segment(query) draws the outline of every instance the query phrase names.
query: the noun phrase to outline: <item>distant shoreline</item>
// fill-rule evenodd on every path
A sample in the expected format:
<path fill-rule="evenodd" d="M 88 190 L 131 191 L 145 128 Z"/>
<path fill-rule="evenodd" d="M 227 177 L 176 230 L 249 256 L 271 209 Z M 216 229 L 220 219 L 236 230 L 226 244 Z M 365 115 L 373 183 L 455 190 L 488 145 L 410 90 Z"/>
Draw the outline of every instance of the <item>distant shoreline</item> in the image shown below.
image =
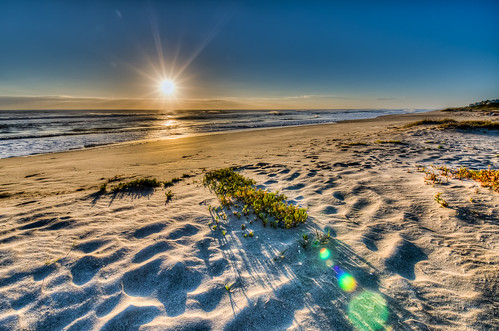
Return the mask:
<path fill-rule="evenodd" d="M 178 119 L 174 117 L 169 120 L 170 114 L 157 113 L 165 116 L 165 120 L 178 122 L 177 130 L 182 130 L 182 122 L 185 117 L 195 125 L 198 118 L 202 119 L 204 126 L 210 124 L 210 116 L 215 116 L 213 123 L 223 127 L 210 129 L 203 132 L 192 132 L 197 127 L 190 128 L 186 125 L 187 132 L 176 132 L 161 134 L 166 128 L 158 126 L 161 122 L 158 118 L 155 122 L 146 111 L 142 114 L 136 114 L 127 110 L 119 114 L 114 114 L 112 110 L 106 111 L 103 120 L 107 121 L 109 129 L 101 131 L 97 121 L 97 130 L 93 131 L 84 127 L 78 127 L 71 131 L 63 131 L 57 132 L 53 131 L 36 131 L 36 135 L 4 136 L 0 133 L 0 146 L 8 151 L 10 141 L 15 144 L 15 140 L 21 141 L 24 145 L 39 141 L 42 147 L 46 144 L 51 144 L 55 147 L 45 147 L 49 149 L 18 155 L 10 155 L 4 156 L 0 155 L 0 159 L 31 156 L 78 150 L 132 142 L 178 139 L 184 137 L 235 132 L 264 130 L 268 129 L 331 124 L 352 120 L 363 120 L 367 118 L 350 119 L 349 117 L 367 116 L 386 111 L 406 111 L 400 114 L 410 114 L 435 111 L 431 110 L 373 109 L 324 109 L 320 110 L 280 110 L 287 113 L 276 115 L 274 110 L 253 110 L 243 111 L 235 110 L 211 111 L 187 113 L 179 112 Z M 65 113 L 64 109 L 53 111 L 39 111 L 43 114 L 57 114 L 53 119 L 56 123 L 60 121 L 67 121 L 76 120 L 79 116 L 73 117 L 73 110 L 70 110 L 71 116 L 58 116 Z M 149 123 L 155 123 L 155 127 L 133 127 L 136 123 L 130 122 L 131 128 L 126 127 L 128 117 L 132 121 L 136 121 L 135 115 L 140 120 L 142 115 L 149 119 Z M 274 120 L 275 123 L 258 122 L 257 118 L 253 119 L 245 120 L 239 124 L 240 118 L 237 114 L 243 114 L 247 112 L 256 112 L 257 116 L 264 116 L 262 120 Z M 80 116 L 83 121 L 89 113 L 95 122 L 103 115 L 96 115 L 92 114 L 94 110 L 87 110 Z M 225 124 L 225 117 L 216 118 L 223 115 L 235 113 L 234 124 Z M 38 117 L 28 117 L 26 121 L 45 120 L 49 125 L 53 117 L 47 116 Z M 113 128 L 115 123 L 110 121 L 115 115 L 119 121 L 124 121 L 124 126 Z M 307 113 L 325 113 L 324 118 L 312 116 L 307 117 Z M 306 116 L 302 119 L 298 118 L 286 123 L 290 116 Z M 75 141 L 73 146 L 64 146 L 64 140 Z M 381 114 L 367 119 L 383 116 L 398 115 L 394 114 Z M 328 115 L 336 116 L 337 120 L 331 120 Z M 58 140 L 60 140 L 63 147 L 57 147 Z M 17 114 L 25 114 L 25 111 L 16 111 Z M 152 138 L 144 138 L 143 135 L 152 135 Z M 312 123 L 298 123 L 303 121 L 312 121 Z M 7 122 L 16 121 L 15 117 Z M 237 128 L 242 125 L 251 127 Z M 64 126 L 61 130 L 68 130 Z M 290 112 L 298 115 L 289 115 Z M 192 115 L 193 121 L 189 120 Z M 43 143 L 44 139 L 49 141 Z M 223 128 L 228 125 L 230 128 Z"/>

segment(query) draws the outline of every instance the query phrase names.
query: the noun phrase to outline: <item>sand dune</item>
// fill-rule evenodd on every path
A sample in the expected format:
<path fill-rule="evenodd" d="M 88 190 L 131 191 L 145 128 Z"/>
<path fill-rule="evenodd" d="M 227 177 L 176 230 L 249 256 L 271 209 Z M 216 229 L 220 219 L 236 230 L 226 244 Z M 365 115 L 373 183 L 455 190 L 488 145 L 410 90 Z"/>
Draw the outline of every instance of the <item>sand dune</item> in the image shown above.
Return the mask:
<path fill-rule="evenodd" d="M 449 117 L 439 112 L 397 116 L 328 125 L 244 132 L 102 147 L 88 150 L 0 160 L 0 188 L 5 197 L 0 202 L 0 329 L 77 330 L 285 330 L 351 330 L 355 329 L 430 330 L 486 330 L 499 328 L 499 194 L 472 181 L 452 179 L 429 186 L 415 165 L 446 165 L 450 167 L 499 168 L 499 135 L 486 130 L 476 131 L 437 130 L 429 127 L 400 128 L 406 122 L 427 117 Z M 216 214 L 207 206 L 220 206 L 215 194 L 201 184 L 205 169 L 215 169 L 234 165 L 239 173 L 255 180 L 260 187 L 285 193 L 291 202 L 310 209 L 307 223 L 289 230 L 264 227 L 252 217 L 237 218 L 229 211 L 217 230 L 208 225 Z M 167 180 L 189 174 L 170 188 L 158 188 L 139 192 L 95 194 L 106 179 L 120 174 L 125 180 L 149 176 Z M 326 243 L 303 245 L 303 233 L 313 238 L 316 232 L 332 234 Z M 433 200 L 439 191 L 448 204 L 446 209 Z M 172 190 L 174 198 L 166 204 L 165 191 Z M 253 238 L 242 235 L 253 230 Z M 471 115 L 455 113 L 454 118 Z"/>

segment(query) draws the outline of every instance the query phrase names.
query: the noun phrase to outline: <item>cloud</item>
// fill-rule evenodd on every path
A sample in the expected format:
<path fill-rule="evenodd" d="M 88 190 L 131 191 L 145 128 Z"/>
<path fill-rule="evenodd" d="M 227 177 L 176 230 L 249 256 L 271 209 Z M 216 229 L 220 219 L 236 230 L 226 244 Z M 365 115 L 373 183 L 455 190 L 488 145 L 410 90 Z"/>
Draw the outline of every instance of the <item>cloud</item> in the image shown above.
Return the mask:
<path fill-rule="evenodd" d="M 399 98 L 393 97 L 382 97 L 375 99 L 377 100 L 384 101 L 395 100 L 399 100 Z"/>
<path fill-rule="evenodd" d="M 154 98 L 114 98 L 92 97 L 79 97 L 63 95 L 41 96 L 26 95 L 22 96 L 0 96 L 0 110 L 39 110 L 62 109 L 126 109 L 161 110 L 202 109 L 206 110 L 215 109 L 312 109 L 351 107 L 355 99 L 331 95 L 308 94 L 304 95 L 269 97 L 228 97 L 196 99 L 192 98 L 174 98 L 170 99 Z"/>
<path fill-rule="evenodd" d="M 0 96 L 0 109 L 7 110 L 20 110 L 24 109 L 29 110 L 66 109 L 142 109 L 146 110 L 151 109 L 164 109 L 168 110 L 175 109 L 210 109 L 214 108 L 219 109 L 224 109 L 248 107 L 235 100 L 225 99 L 180 99 L 142 98 L 111 98 L 89 97 L 82 97 L 64 96 Z"/>

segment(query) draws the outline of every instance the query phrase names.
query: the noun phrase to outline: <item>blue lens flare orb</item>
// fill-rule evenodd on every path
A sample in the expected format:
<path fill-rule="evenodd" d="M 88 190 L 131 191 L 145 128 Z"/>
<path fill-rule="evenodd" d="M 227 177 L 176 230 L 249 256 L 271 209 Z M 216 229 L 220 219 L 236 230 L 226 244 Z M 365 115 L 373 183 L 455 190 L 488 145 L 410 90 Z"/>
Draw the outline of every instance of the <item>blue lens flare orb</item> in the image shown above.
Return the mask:
<path fill-rule="evenodd" d="M 364 331 L 365 330 L 381 330 L 386 328 L 386 322 L 389 316 L 389 312 L 386 304 L 386 300 L 381 296 L 381 294 L 368 291 L 363 291 L 351 300 L 348 306 L 348 317 L 353 326 L 358 330 Z"/>

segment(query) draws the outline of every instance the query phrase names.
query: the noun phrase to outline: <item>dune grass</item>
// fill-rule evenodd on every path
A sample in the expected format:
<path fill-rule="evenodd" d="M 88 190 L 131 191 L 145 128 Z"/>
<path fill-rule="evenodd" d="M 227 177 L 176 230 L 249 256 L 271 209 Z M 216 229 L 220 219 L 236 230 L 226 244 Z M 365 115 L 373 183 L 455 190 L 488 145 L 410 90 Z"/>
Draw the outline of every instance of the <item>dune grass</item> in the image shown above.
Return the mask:
<path fill-rule="evenodd" d="M 256 182 L 237 173 L 231 168 L 222 169 L 211 171 L 206 173 L 203 179 L 203 184 L 211 189 L 217 195 L 222 206 L 230 209 L 237 201 L 245 205 L 242 209 L 242 214 L 246 216 L 251 212 L 255 214 L 265 227 L 268 223 L 271 227 L 283 227 L 288 229 L 294 227 L 306 221 L 308 217 L 307 210 L 286 202 L 287 196 L 278 192 L 270 192 L 265 190 L 254 188 Z"/>
<path fill-rule="evenodd" d="M 477 120 L 473 121 L 469 120 L 470 121 L 462 121 L 458 122 L 458 121 L 442 123 L 438 127 L 446 129 L 489 129 L 498 130 L 499 128 L 499 122 L 493 122 L 489 120 Z"/>
<path fill-rule="evenodd" d="M 99 187 L 98 194 L 104 194 L 108 192 L 108 190 L 113 193 L 125 192 L 134 191 L 141 191 L 151 189 L 162 186 L 166 188 L 172 186 L 183 179 L 191 176 L 189 175 L 183 175 L 182 178 L 174 178 L 168 181 L 160 181 L 155 178 L 142 178 L 136 179 L 126 182 L 120 182 L 122 180 L 123 178 L 119 176 L 114 177 L 109 179 Z M 166 194 L 167 201 L 171 200 L 172 196 L 173 196 L 169 190 L 170 194 Z M 115 182 L 119 183 L 111 187 L 109 184 Z"/>
<path fill-rule="evenodd" d="M 447 118 L 434 120 L 432 119 L 424 119 L 419 121 L 411 122 L 403 126 L 404 128 L 408 128 L 416 126 L 429 125 L 437 125 L 438 128 L 447 129 L 495 129 L 495 130 L 499 129 L 499 121 L 494 122 L 489 120 L 477 120 L 457 121 L 453 119 Z"/>
<path fill-rule="evenodd" d="M 142 179 L 137 179 L 127 182 L 123 182 L 118 184 L 111 189 L 111 191 L 115 193 L 120 192 L 134 190 L 142 190 L 149 189 L 162 186 L 163 184 L 164 183 L 154 178 L 152 179 L 144 178 L 140 178 Z"/>
<path fill-rule="evenodd" d="M 439 119 L 433 119 L 425 118 L 425 119 L 413 122 L 408 123 L 403 126 L 404 128 L 408 128 L 416 126 L 429 125 L 440 125 L 448 123 L 453 123 L 458 122 L 454 120 L 449 118 Z"/>

